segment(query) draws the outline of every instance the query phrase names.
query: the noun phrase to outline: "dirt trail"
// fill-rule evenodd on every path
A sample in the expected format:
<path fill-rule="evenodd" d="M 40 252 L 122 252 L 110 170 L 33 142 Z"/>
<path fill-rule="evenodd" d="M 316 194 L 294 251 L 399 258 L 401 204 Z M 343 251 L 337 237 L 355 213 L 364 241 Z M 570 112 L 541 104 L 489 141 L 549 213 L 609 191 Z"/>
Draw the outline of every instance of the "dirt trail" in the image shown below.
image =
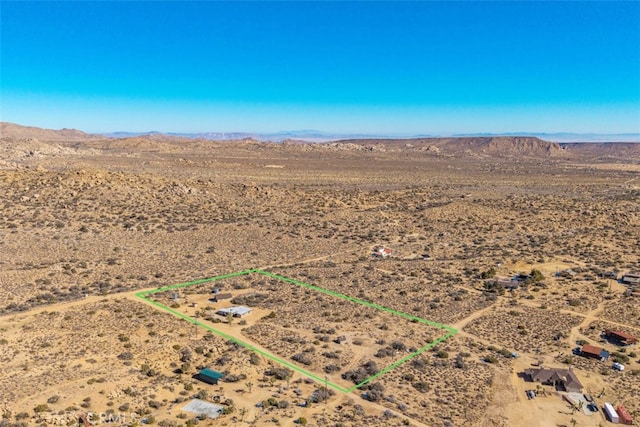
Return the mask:
<path fill-rule="evenodd" d="M 604 310 L 605 301 L 601 301 L 595 309 L 592 310 L 585 314 L 572 312 L 572 314 L 577 314 L 585 317 L 584 318 L 581 323 L 571 329 L 568 338 L 570 345 L 574 345 L 580 339 L 589 341 L 591 339 L 579 333 L 579 330 L 587 326 L 591 322 L 599 319 L 598 315 L 599 316 Z"/>
<path fill-rule="evenodd" d="M 341 255 L 346 253 L 353 252 L 353 250 L 344 250 L 344 251 L 333 253 L 332 254 L 318 257 L 305 259 L 300 261 L 282 264 L 277 264 L 269 265 L 258 267 L 258 269 L 262 270 L 266 270 L 272 268 L 284 267 L 301 264 L 307 264 L 313 262 L 320 261 Z"/>
<path fill-rule="evenodd" d="M 90 295 L 81 299 L 63 302 L 36 307 L 28 310 L 15 313 L 11 313 L 1 316 L 0 317 L 0 323 L 8 320 L 10 321 L 23 320 L 29 316 L 34 316 L 46 312 L 54 312 L 62 309 L 64 310 L 75 307 L 85 305 L 104 300 L 111 300 L 132 297 L 134 297 L 136 293 L 142 290 L 135 290 L 133 291 L 129 291 L 104 295 Z"/>

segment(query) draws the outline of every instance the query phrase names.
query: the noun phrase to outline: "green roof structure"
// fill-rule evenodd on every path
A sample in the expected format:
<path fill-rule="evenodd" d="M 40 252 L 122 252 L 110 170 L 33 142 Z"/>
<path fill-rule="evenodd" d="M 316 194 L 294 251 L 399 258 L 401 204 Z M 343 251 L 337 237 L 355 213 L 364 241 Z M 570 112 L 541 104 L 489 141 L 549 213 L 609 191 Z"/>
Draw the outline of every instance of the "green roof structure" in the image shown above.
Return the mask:
<path fill-rule="evenodd" d="M 204 368 L 196 375 L 194 377 L 204 382 L 211 384 L 217 384 L 218 380 L 219 380 L 225 376 L 225 374 L 216 371 L 209 368 Z"/>

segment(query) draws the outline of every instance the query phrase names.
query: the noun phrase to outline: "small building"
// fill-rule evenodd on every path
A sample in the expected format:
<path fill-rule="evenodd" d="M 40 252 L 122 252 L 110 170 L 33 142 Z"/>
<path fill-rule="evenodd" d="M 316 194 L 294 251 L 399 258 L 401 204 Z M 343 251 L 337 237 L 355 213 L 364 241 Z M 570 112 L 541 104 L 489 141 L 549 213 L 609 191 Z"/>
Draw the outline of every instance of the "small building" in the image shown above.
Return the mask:
<path fill-rule="evenodd" d="M 216 314 L 223 316 L 228 316 L 230 313 L 234 317 L 242 317 L 251 313 L 252 309 L 248 307 L 242 306 L 231 306 L 233 307 L 224 308 L 217 310 Z"/>
<path fill-rule="evenodd" d="M 612 404 L 607 402 L 603 405 L 603 409 L 605 413 L 608 420 L 613 423 L 619 423 L 619 416 L 618 414 L 612 405 Z"/>
<path fill-rule="evenodd" d="M 610 340 L 620 344 L 624 346 L 628 345 L 637 344 L 639 339 L 631 335 L 622 331 L 614 330 L 606 330 L 604 334 L 606 338 Z"/>
<path fill-rule="evenodd" d="M 623 275 L 620 281 L 624 284 L 631 285 L 633 286 L 640 285 L 640 273 L 628 273 L 624 275 Z"/>
<path fill-rule="evenodd" d="M 610 355 L 607 351 L 599 347 L 594 346 L 590 345 L 583 345 L 580 352 L 580 355 L 587 358 L 591 358 L 598 359 L 602 361 L 608 360 Z"/>
<path fill-rule="evenodd" d="M 552 386 L 563 391 L 580 393 L 583 386 L 575 374 L 571 369 L 547 368 L 536 368 L 524 370 L 525 378 L 530 381 Z"/>
<path fill-rule="evenodd" d="M 615 411 L 618 413 L 619 417 L 619 422 L 622 424 L 628 425 L 632 425 L 633 423 L 633 419 L 624 406 L 620 405 L 619 404 Z"/>
<path fill-rule="evenodd" d="M 376 257 L 385 258 L 389 257 L 391 255 L 392 251 L 392 250 L 388 248 L 383 246 L 375 247 L 372 256 Z"/>
<path fill-rule="evenodd" d="M 230 293 L 218 293 L 213 295 L 213 297 L 209 299 L 209 301 L 214 302 L 219 302 L 226 299 L 230 299 L 232 298 L 232 294 Z"/>
<path fill-rule="evenodd" d="M 193 399 L 191 402 L 182 408 L 183 411 L 193 413 L 199 416 L 205 416 L 210 419 L 215 419 L 222 413 L 224 409 L 222 406 L 218 405 L 198 399 Z"/>
<path fill-rule="evenodd" d="M 192 377 L 204 382 L 212 385 L 216 385 L 220 379 L 224 378 L 224 374 L 209 368 L 204 368 Z"/>

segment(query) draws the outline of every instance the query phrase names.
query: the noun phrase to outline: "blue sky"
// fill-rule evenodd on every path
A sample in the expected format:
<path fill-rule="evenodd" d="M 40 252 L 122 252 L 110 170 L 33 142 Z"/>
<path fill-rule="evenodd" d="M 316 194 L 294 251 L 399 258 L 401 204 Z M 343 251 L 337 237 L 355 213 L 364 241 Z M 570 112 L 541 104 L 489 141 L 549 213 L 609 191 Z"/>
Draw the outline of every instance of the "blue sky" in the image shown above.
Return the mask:
<path fill-rule="evenodd" d="M 317 129 L 331 132 L 385 134 L 445 134 L 479 132 L 578 132 L 623 133 L 640 132 L 640 2 L 466 2 L 154 2 L 1 1 L 0 54 L 1 120 L 52 128 L 73 127 L 92 132 L 154 130 L 184 132 L 219 131 L 269 132 L 298 129 Z"/>

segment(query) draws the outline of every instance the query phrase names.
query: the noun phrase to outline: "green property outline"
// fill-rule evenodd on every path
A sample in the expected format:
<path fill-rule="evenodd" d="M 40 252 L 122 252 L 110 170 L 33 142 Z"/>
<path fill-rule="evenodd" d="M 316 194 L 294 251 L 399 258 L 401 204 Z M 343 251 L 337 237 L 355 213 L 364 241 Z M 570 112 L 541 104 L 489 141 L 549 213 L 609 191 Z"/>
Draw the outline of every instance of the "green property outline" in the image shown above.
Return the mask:
<path fill-rule="evenodd" d="M 326 289 L 260 269 L 249 269 L 241 271 L 162 287 L 153 290 L 139 291 L 135 296 L 195 325 L 199 326 L 239 345 L 255 352 L 273 361 L 344 393 L 349 393 L 376 379 L 397 367 L 455 335 L 458 331 L 453 327 L 394 310 L 383 306 Z M 148 295 L 169 290 L 251 274 L 255 273 L 340 298 L 383 311 L 420 323 L 448 331 L 447 333 L 414 352 L 398 360 L 357 384 L 347 389 L 337 384 L 332 383 L 321 377 L 274 355 L 261 350 L 237 338 L 231 336 L 197 320 L 160 303 L 147 298 Z"/>

